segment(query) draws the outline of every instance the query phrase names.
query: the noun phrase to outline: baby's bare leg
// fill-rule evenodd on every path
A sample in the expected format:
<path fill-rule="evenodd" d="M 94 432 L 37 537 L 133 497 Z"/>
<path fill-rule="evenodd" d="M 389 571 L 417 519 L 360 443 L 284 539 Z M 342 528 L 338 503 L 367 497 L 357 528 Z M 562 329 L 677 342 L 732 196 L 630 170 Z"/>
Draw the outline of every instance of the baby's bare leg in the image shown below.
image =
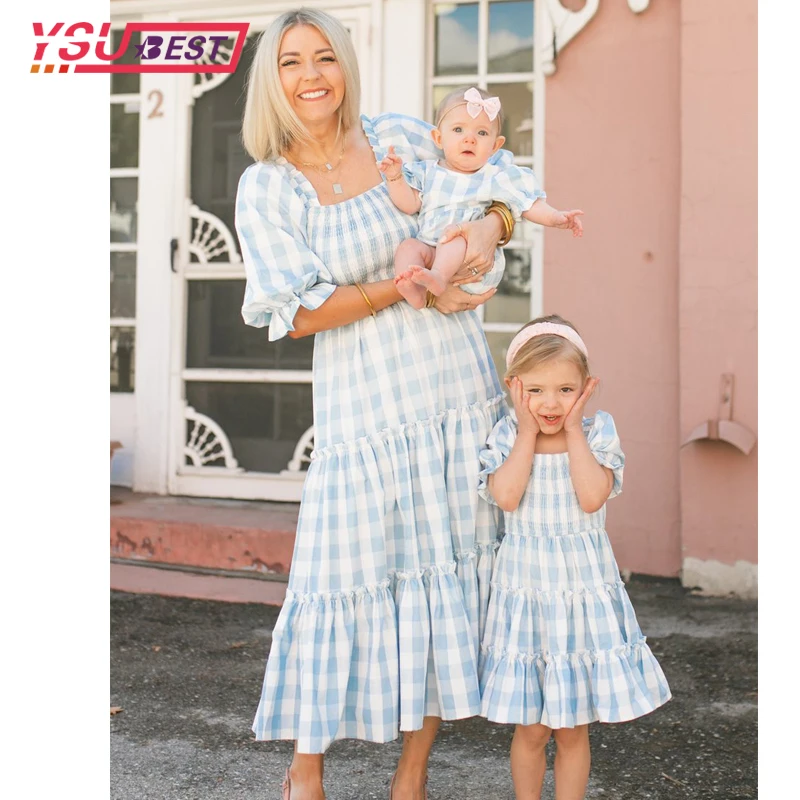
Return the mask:
<path fill-rule="evenodd" d="M 417 239 L 412 238 L 403 241 L 399 246 L 395 254 L 395 283 L 400 293 L 412 307 L 419 310 L 425 307 L 426 291 L 424 287 L 412 282 L 413 267 L 422 272 L 420 265 L 425 266 L 425 272 L 433 263 L 435 251 L 433 247 Z"/>
<path fill-rule="evenodd" d="M 463 264 L 466 251 L 466 241 L 463 237 L 459 236 L 448 242 L 437 246 L 435 250 L 435 257 L 429 271 L 415 270 L 411 280 L 426 288 L 433 294 L 438 296 L 444 292 L 453 276 Z"/>

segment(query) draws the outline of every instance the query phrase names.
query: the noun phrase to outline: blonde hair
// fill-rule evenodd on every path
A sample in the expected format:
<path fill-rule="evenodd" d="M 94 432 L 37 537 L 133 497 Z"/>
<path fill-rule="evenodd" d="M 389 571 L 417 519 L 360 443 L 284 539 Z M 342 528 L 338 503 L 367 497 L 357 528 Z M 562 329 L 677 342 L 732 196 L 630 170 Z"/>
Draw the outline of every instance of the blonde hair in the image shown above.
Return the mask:
<path fill-rule="evenodd" d="M 482 98 L 486 99 L 493 96 L 487 91 L 471 85 L 466 85 L 448 93 L 440 102 L 436 110 L 434 126 L 438 129 L 442 120 L 447 113 L 454 108 L 460 105 L 466 105 L 464 98 L 465 92 L 472 88 L 476 89 Z M 498 136 L 502 130 L 504 118 L 502 106 L 496 119 Z"/>
<path fill-rule="evenodd" d="M 555 334 L 541 334 L 534 337 L 523 344 L 515 355 L 505 374 L 505 378 L 509 379 L 535 368 L 551 360 L 565 360 L 573 362 L 581 374 L 581 379 L 584 383 L 590 374 L 588 359 L 571 341 Z M 557 315 L 550 315 L 535 319 L 523 326 L 522 331 L 536 323 L 548 322 L 567 326 L 578 332 L 576 327 L 570 322 Z"/>
<path fill-rule="evenodd" d="M 356 54 L 348 31 L 336 18 L 322 11 L 304 8 L 280 14 L 260 35 L 255 55 L 247 77 L 247 93 L 242 128 L 242 139 L 245 149 L 255 161 L 265 161 L 285 153 L 295 141 L 308 140 L 311 136 L 290 105 L 281 83 L 278 66 L 281 42 L 286 31 L 296 26 L 310 26 L 316 28 L 329 43 L 340 66 L 345 84 L 344 98 L 337 112 L 340 134 L 345 132 L 358 124 L 360 104 L 360 78 Z"/>

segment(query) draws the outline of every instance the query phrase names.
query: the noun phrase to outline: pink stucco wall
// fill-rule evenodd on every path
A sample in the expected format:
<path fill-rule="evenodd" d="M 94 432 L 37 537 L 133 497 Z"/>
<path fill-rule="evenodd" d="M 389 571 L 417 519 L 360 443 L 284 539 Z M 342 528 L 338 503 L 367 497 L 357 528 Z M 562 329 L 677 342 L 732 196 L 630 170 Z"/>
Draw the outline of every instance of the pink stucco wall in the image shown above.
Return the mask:
<path fill-rule="evenodd" d="M 624 493 L 609 504 L 608 529 L 620 567 L 647 574 L 677 576 L 681 567 L 679 464 L 679 430 L 678 245 L 681 170 L 680 149 L 680 3 L 655 0 L 644 14 L 634 15 L 625 2 L 603 2 L 590 24 L 559 54 L 556 74 L 546 79 L 546 187 L 551 204 L 584 209 L 584 239 L 577 241 L 552 229 L 545 232 L 544 312 L 564 314 L 579 327 L 590 349 L 593 371 L 601 377 L 600 394 L 593 406 L 613 413 L 627 457 Z"/>
<path fill-rule="evenodd" d="M 705 419 L 717 416 L 720 375 L 726 372 L 735 374 L 733 418 L 757 432 L 757 6 L 753 0 L 685 0 L 681 4 L 681 112 L 680 324 L 680 424 L 683 437 Z M 691 444 L 680 452 L 683 558 L 710 559 L 727 564 L 757 561 L 757 447 L 747 457 L 727 444 L 704 442 Z"/>

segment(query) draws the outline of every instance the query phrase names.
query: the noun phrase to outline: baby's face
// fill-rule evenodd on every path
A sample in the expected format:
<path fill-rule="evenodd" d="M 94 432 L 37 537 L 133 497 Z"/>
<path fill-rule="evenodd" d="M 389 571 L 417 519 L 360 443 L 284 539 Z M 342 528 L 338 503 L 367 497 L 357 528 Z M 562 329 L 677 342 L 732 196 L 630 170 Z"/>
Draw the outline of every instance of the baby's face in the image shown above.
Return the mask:
<path fill-rule="evenodd" d="M 472 173 L 484 166 L 493 153 L 501 147 L 505 140 L 499 133 L 498 120 L 490 121 L 484 110 L 474 120 L 467 112 L 465 104 L 446 113 L 439 127 L 433 131 L 433 137 L 436 144 L 443 150 L 448 166 L 460 172 Z"/>

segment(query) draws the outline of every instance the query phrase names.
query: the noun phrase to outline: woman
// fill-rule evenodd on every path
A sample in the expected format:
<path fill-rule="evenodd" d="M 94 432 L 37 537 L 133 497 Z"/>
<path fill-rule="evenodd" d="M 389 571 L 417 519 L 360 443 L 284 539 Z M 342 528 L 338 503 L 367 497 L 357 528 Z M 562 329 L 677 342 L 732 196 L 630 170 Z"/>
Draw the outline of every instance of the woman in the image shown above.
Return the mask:
<path fill-rule="evenodd" d="M 236 224 L 248 276 L 242 317 L 249 325 L 269 327 L 269 340 L 315 334 L 314 379 L 315 453 L 305 482 L 287 596 L 275 629 L 254 729 L 257 739 L 294 739 L 296 751 L 284 785 L 284 798 L 323 799 L 323 752 L 336 737 L 388 742 L 404 732 L 403 752 L 390 788 L 392 800 L 423 800 L 428 757 L 440 720 L 469 717 L 480 712 L 477 655 L 497 537 L 497 516 L 477 494 L 480 448 L 504 409 L 503 395 L 475 308 L 493 294 L 471 295 L 452 285 L 427 310 L 417 311 L 403 301 L 392 279 L 396 245 L 416 232 L 416 219 L 395 209 L 376 166 L 391 145 L 407 160 L 437 156 L 426 123 L 393 114 L 359 119 L 359 75 L 349 35 L 340 23 L 323 12 L 303 10 L 283 14 L 262 35 L 249 78 L 243 133 L 246 148 L 257 162 L 242 174 L 237 199 Z M 468 245 L 465 265 L 454 281 L 472 282 L 491 269 L 500 234 L 509 234 L 503 213 L 461 226 Z"/>

